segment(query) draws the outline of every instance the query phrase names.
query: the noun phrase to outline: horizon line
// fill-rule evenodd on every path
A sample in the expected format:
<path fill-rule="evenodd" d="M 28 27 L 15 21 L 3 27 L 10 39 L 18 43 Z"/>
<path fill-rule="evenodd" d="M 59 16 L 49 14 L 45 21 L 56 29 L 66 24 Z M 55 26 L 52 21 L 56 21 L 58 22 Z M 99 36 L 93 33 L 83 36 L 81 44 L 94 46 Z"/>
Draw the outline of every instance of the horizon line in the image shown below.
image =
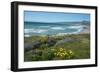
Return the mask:
<path fill-rule="evenodd" d="M 56 23 L 67 22 L 91 22 L 89 21 L 84 20 L 82 21 L 67 21 L 55 22 L 43 22 L 46 23 Z M 26 22 L 42 22 L 40 21 L 23 21 Z"/>

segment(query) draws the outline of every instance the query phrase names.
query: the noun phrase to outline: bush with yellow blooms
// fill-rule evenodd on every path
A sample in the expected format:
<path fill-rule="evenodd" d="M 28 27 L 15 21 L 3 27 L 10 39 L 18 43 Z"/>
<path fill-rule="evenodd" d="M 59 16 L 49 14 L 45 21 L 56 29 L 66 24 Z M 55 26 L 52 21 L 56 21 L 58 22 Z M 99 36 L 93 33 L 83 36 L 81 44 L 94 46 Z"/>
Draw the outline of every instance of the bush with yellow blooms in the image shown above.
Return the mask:
<path fill-rule="evenodd" d="M 75 55 L 73 51 L 71 50 L 70 50 L 63 48 L 59 48 L 57 49 L 52 49 L 54 52 L 55 57 L 59 57 L 61 59 L 71 59 L 75 57 Z"/>

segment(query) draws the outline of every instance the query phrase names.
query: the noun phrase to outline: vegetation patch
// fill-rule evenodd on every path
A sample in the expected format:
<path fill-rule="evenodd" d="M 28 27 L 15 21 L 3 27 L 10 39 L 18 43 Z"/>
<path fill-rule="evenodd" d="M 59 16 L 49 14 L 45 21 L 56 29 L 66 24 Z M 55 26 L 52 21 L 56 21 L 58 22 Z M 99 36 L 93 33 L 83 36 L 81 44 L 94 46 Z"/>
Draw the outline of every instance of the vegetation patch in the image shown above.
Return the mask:
<path fill-rule="evenodd" d="M 40 61 L 55 60 L 63 60 L 78 59 L 86 59 L 90 58 L 90 34 L 73 34 L 71 35 L 55 36 L 37 36 L 27 37 L 23 38 L 25 39 L 24 43 L 28 46 L 24 46 L 25 51 L 24 52 L 24 61 Z"/>

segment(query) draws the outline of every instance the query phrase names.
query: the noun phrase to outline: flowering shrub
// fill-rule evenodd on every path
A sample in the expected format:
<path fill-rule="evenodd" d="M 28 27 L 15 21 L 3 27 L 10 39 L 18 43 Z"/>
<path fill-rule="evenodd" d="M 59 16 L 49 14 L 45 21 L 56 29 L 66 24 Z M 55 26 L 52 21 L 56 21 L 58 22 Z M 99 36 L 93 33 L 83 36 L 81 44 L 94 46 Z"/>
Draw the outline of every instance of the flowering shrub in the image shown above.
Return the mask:
<path fill-rule="evenodd" d="M 31 54 L 30 56 L 30 51 L 28 55 L 27 53 L 28 59 L 26 60 L 38 61 L 51 60 L 61 60 L 70 59 L 74 59 L 76 57 L 74 52 L 71 50 L 70 50 L 63 48 L 45 48 L 42 50 L 37 50 L 36 49 L 35 54 Z M 32 53 L 32 52 L 31 51 L 31 53 Z"/>
<path fill-rule="evenodd" d="M 60 48 L 56 49 L 52 49 L 54 52 L 55 57 L 59 57 L 61 59 L 71 59 L 75 57 L 74 52 L 72 50 L 68 50 L 64 48 Z"/>

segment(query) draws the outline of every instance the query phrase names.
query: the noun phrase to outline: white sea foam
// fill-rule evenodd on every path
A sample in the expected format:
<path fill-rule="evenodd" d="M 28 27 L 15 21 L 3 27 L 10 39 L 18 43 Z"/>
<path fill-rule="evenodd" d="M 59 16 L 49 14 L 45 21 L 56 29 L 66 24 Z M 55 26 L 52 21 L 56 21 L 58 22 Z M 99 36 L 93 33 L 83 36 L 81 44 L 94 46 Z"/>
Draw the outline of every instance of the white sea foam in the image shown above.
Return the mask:
<path fill-rule="evenodd" d="M 49 30 L 39 29 L 25 29 L 24 32 L 27 33 L 43 33 Z"/>
<path fill-rule="evenodd" d="M 48 30 L 44 30 L 40 29 L 41 30 L 37 30 L 37 33 L 43 33 L 47 31 Z"/>
<path fill-rule="evenodd" d="M 26 37 L 30 37 L 32 35 L 25 34 L 24 36 Z"/>
<path fill-rule="evenodd" d="M 66 33 L 60 33 L 56 34 L 59 36 L 63 35 L 62 36 L 64 35 L 71 34 L 78 34 L 79 33 L 84 29 L 80 28 L 82 29 L 77 29 L 77 31 Z"/>
<path fill-rule="evenodd" d="M 57 30 L 65 30 L 65 28 L 61 27 L 53 27 L 50 29 Z"/>
<path fill-rule="evenodd" d="M 70 26 L 66 28 L 75 29 L 79 29 L 84 27 L 82 26 Z"/>
<path fill-rule="evenodd" d="M 67 33 L 58 33 L 57 35 L 59 36 L 69 34 Z"/>

